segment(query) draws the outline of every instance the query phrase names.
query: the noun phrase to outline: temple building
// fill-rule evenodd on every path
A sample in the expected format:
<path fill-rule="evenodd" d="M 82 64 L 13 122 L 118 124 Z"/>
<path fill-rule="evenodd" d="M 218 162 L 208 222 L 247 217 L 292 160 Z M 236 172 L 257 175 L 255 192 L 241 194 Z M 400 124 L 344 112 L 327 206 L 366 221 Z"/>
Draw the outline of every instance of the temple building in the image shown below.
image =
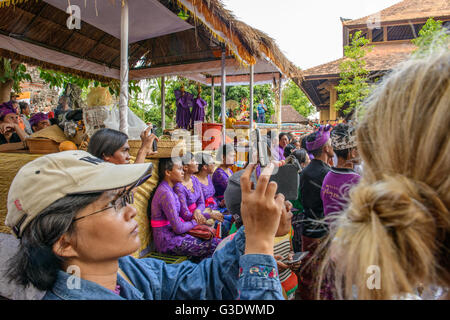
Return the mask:
<path fill-rule="evenodd" d="M 361 30 L 363 35 L 370 41 L 369 45 L 374 48 L 365 55 L 366 68 L 369 72 L 369 79 L 373 80 L 382 76 L 396 65 L 409 57 L 412 51 L 416 48 L 410 41 L 416 37 L 423 26 L 430 17 L 443 22 L 443 26 L 450 30 L 450 0 L 405 0 L 381 11 L 365 17 L 353 20 L 341 18 L 343 29 L 343 47 L 349 44 L 349 35 Z M 337 99 L 337 93 L 335 87 L 340 81 L 340 75 L 339 64 L 347 58 L 343 57 L 334 61 L 313 67 L 304 71 L 304 79 L 300 86 L 311 102 L 320 112 L 320 121 L 334 120 L 343 118 L 343 112 L 335 110 L 334 105 Z"/>

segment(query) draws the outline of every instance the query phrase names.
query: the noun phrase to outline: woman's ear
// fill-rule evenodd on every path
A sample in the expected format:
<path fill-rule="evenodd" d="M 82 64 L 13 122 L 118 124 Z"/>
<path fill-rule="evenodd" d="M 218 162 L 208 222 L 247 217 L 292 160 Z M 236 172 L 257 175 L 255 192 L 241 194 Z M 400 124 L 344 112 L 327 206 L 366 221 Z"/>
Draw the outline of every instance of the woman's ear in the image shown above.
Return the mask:
<path fill-rule="evenodd" d="M 78 257 L 78 254 L 73 244 L 73 242 L 67 234 L 64 234 L 53 244 L 52 249 L 54 254 L 61 257 L 68 258 Z"/>

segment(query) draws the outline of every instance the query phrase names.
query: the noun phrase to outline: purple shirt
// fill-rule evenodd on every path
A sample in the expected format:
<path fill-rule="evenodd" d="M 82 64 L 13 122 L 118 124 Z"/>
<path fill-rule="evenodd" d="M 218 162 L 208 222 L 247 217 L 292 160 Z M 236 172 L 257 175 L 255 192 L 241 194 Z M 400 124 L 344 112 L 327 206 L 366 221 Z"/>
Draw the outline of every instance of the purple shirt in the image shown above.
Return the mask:
<path fill-rule="evenodd" d="M 361 176 L 351 169 L 342 168 L 338 168 L 332 167 L 331 171 L 328 172 L 323 181 L 321 191 L 321 198 L 323 203 L 324 213 L 325 216 L 331 213 L 335 212 L 339 212 L 343 210 L 348 199 L 350 189 L 359 182 Z"/>
<path fill-rule="evenodd" d="M 207 176 L 208 182 L 207 186 L 200 181 L 199 182 L 205 202 L 205 206 L 210 208 L 214 210 L 218 210 L 218 205 L 215 198 L 214 197 L 216 191 L 215 190 L 214 185 L 212 181 L 212 179 L 210 175 Z M 206 205 L 206 201 L 210 198 L 215 202 L 212 204 Z"/>
<path fill-rule="evenodd" d="M 193 184 L 193 188 L 194 192 L 190 190 L 184 185 L 181 183 L 176 183 L 173 189 L 175 193 L 178 197 L 180 202 L 180 214 L 187 215 L 192 214 L 189 207 L 195 203 L 196 207 L 195 209 L 199 209 L 202 212 L 206 219 L 209 219 L 210 217 L 208 213 L 204 213 L 205 207 L 205 202 L 201 188 L 201 184 L 198 179 L 198 178 L 192 175 L 191 178 Z"/>
<path fill-rule="evenodd" d="M 285 160 L 284 152 L 284 148 L 279 145 L 278 146 L 278 150 L 277 148 L 278 154 L 278 159 L 276 160 Z"/>
<path fill-rule="evenodd" d="M 219 202 L 224 199 L 224 193 L 227 187 L 228 183 L 229 175 L 230 177 L 233 173 L 231 169 L 227 168 L 228 174 L 221 168 L 219 168 L 221 167 L 217 168 L 213 174 L 212 179 L 213 184 L 215 189 L 215 197 L 217 198 L 217 202 Z"/>
<path fill-rule="evenodd" d="M 151 205 L 151 221 L 168 221 L 171 223 L 165 226 L 152 228 L 155 246 L 158 252 L 165 252 L 177 246 L 180 246 L 184 238 L 183 234 L 187 232 L 197 225 L 197 223 L 193 218 L 193 214 L 189 212 L 182 212 L 180 209 L 180 202 L 176 194 L 166 181 L 163 181 L 156 189 Z M 181 216 L 184 221 L 179 220 Z"/>

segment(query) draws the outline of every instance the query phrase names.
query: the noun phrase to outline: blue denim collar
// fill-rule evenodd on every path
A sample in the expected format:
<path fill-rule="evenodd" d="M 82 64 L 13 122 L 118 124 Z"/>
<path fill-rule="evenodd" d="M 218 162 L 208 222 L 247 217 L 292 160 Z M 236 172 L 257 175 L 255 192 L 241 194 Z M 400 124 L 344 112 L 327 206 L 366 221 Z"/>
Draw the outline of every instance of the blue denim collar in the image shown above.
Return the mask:
<path fill-rule="evenodd" d="M 118 274 L 117 282 L 120 287 L 120 296 L 116 294 L 108 289 L 103 287 L 98 284 L 88 280 L 80 279 L 80 289 L 69 289 L 68 282 L 70 275 L 62 271 L 58 271 L 57 279 L 51 291 L 55 295 L 64 300 L 143 300 L 143 293 L 138 290 L 119 275 Z"/>

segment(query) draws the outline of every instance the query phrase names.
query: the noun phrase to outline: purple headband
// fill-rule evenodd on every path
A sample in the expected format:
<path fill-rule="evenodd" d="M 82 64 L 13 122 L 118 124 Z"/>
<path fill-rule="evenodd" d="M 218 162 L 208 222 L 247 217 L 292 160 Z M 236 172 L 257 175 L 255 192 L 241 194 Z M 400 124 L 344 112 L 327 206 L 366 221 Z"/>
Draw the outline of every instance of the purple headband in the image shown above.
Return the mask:
<path fill-rule="evenodd" d="M 320 126 L 319 130 L 314 134 L 316 134 L 316 138 L 314 141 L 310 142 L 306 142 L 306 146 L 308 151 L 312 151 L 318 149 L 324 145 L 330 138 L 330 134 L 332 127 L 331 125 L 328 125 L 324 126 Z"/>
<path fill-rule="evenodd" d="M 48 120 L 48 115 L 44 113 L 40 112 L 35 114 L 29 119 L 29 122 L 32 127 L 36 125 L 41 121 Z"/>
<path fill-rule="evenodd" d="M 0 119 L 3 119 L 8 114 L 12 113 L 16 114 L 16 111 L 13 105 L 12 101 L 8 101 L 10 102 L 6 102 L 0 105 Z"/>

